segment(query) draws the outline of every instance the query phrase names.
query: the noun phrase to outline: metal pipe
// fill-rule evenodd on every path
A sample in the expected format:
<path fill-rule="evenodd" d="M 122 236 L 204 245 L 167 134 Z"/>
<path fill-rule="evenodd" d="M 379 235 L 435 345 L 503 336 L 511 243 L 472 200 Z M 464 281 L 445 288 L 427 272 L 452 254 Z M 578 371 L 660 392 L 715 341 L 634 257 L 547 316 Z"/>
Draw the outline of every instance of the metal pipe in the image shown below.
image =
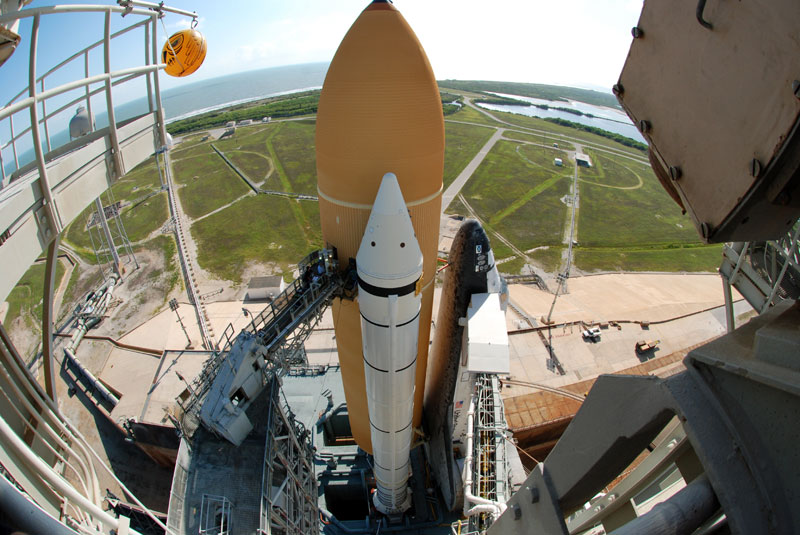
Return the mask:
<path fill-rule="evenodd" d="M 112 156 L 115 166 L 116 175 L 115 179 L 117 179 L 125 173 L 124 163 L 122 159 L 119 143 L 114 105 L 112 91 L 111 80 L 110 77 L 105 80 L 105 86 L 109 135 L 112 152 Z M 105 15 L 104 35 L 104 69 L 105 73 L 111 73 L 111 55 L 110 48 L 111 34 L 110 30 L 111 18 L 111 11 L 107 11 Z M 116 255 L 114 251 L 111 255 Z"/>
<path fill-rule="evenodd" d="M 5 392 L 0 390 L 6 398 L 24 426 L 32 432 L 53 455 L 57 459 L 72 471 L 83 489 L 84 494 L 91 498 L 90 491 L 86 478 L 83 476 L 88 476 L 84 466 L 81 466 L 85 473 L 81 474 L 69 460 L 53 445 L 44 436 L 41 430 L 43 428 L 47 430 L 50 436 L 62 450 L 74 453 L 70 447 L 65 442 L 55 435 L 48 425 L 39 425 L 44 423 L 37 417 L 38 413 L 30 407 L 26 407 L 28 415 L 25 415 L 12 398 Z M 82 465 L 80 457 L 76 455 L 75 458 Z M 18 389 L 14 387 L 19 396 Z M 22 397 L 17 398 L 26 401 Z"/>
<path fill-rule="evenodd" d="M 152 11 L 141 9 L 133 9 L 130 11 L 126 8 L 116 6 L 81 4 L 76 4 L 72 5 L 64 5 L 44 6 L 36 8 L 29 8 L 0 16 L 0 24 L 3 24 L 25 18 L 41 15 L 45 15 L 63 13 L 86 12 L 112 12 L 141 15 L 146 16 L 153 16 Z"/>
<path fill-rule="evenodd" d="M 53 517 L 24 495 L 14 485 L 4 478 L 0 478 L 0 508 L 8 518 L 12 525 L 29 533 L 45 533 L 53 535 L 76 535 L 76 532 L 66 526 Z"/>
<path fill-rule="evenodd" d="M 655 535 L 679 535 L 692 533 L 717 511 L 719 507 L 718 500 L 710 483 L 705 475 L 701 475 L 679 492 L 666 501 L 658 504 L 648 513 L 629 522 L 611 533 L 614 535 L 632 535 L 644 533 Z"/>
<path fill-rule="evenodd" d="M 49 153 L 52 149 L 51 144 L 48 124 L 47 119 L 48 117 L 46 105 L 46 100 L 42 100 L 42 109 L 43 121 L 45 132 L 45 140 L 47 147 Z M 41 92 L 45 92 L 44 76 L 40 77 Z"/>
<path fill-rule="evenodd" d="M 467 440 L 466 449 L 467 453 L 464 466 L 464 501 L 463 514 L 467 517 L 482 513 L 490 513 L 495 521 L 507 508 L 505 503 L 497 502 L 472 494 L 472 471 L 474 427 L 475 397 L 473 392 L 468 410 L 466 426 L 467 428 Z M 477 504 L 470 508 L 470 503 Z"/>
<path fill-rule="evenodd" d="M 129 6 L 136 6 L 148 8 L 160 12 L 169 12 L 182 15 L 189 16 L 193 18 L 197 18 L 197 13 L 184 10 L 163 5 L 163 3 L 156 4 L 155 3 L 137 0 L 118 0 L 118 4 L 124 7 Z"/>
<path fill-rule="evenodd" d="M 156 146 L 156 151 L 167 144 L 165 118 L 160 96 L 160 89 L 159 74 L 156 72 L 153 77 L 155 102 L 159 127 L 160 138 L 160 146 Z M 152 17 L 152 61 L 157 64 L 159 56 L 157 36 L 158 32 L 156 17 Z M 170 165 L 165 152 L 164 155 L 164 163 L 165 167 Z M 177 224 L 177 214 L 173 214 Z M 172 197 L 172 191 L 168 194 Z M 165 173 L 169 172 L 168 168 Z"/>
<path fill-rule="evenodd" d="M 72 448 L 52 427 L 50 423 L 44 420 L 46 410 L 37 409 L 20 389 L 4 367 L 0 367 L 3 376 L 11 387 L 15 396 L 22 404 L 27 411 L 32 417 L 37 419 L 38 423 L 42 425 L 52 440 L 61 448 L 72 453 L 84 473 L 84 476 L 91 482 L 94 495 L 93 499 L 96 503 L 100 496 L 99 485 L 96 480 L 96 477 L 92 477 L 92 472 L 82 458 Z M 87 454 L 83 451 L 85 460 L 90 466 L 91 462 Z M 19 413 L 16 403 L 12 402 L 12 406 Z M 6 397 L 11 401 L 10 397 L 6 393 Z M 20 414 L 22 421 L 26 419 Z M 34 428 L 34 432 L 38 432 Z"/>
<path fill-rule="evenodd" d="M 65 356 L 78 368 L 81 373 L 104 398 L 115 407 L 119 403 L 119 399 L 112 393 L 83 365 L 80 362 L 70 348 L 65 348 L 64 351 Z"/>
<path fill-rule="evenodd" d="M 16 143 L 12 143 L 12 147 L 14 158 L 15 164 L 15 168 L 19 169 L 19 161 L 16 147 Z M 14 129 L 13 114 L 9 114 L 10 128 L 10 132 L 12 140 L 14 139 Z M 4 118 L 3 111 L 0 111 L 0 119 Z"/>
<path fill-rule="evenodd" d="M 90 125 L 94 130 L 95 123 L 92 109 L 91 100 L 92 93 L 88 84 L 85 87 L 87 111 L 89 117 Z M 89 60 L 89 54 L 87 49 L 84 53 L 84 67 L 85 77 L 88 78 L 90 73 Z"/>
<path fill-rule="evenodd" d="M 34 454 L 6 422 L 0 414 L 0 434 L 7 442 L 19 457 L 25 462 L 41 477 L 63 495 L 92 515 L 105 525 L 113 529 L 118 529 L 120 524 L 118 519 L 112 516 L 78 492 L 65 480 L 40 458 Z M 130 534 L 141 535 L 137 531 L 130 529 Z"/>
<path fill-rule="evenodd" d="M 80 451 L 92 469 L 89 473 L 92 479 L 92 483 L 96 496 L 100 495 L 98 479 L 91 461 L 90 451 L 94 453 L 86 440 L 69 422 L 62 419 L 58 408 L 54 403 L 45 393 L 34 377 L 30 373 L 24 365 L 20 357 L 16 352 L 0 323 L 0 333 L 4 346 L 0 346 L 1 350 L 5 345 L 11 358 L 11 368 L 19 383 L 23 386 L 30 398 L 39 401 L 43 408 L 38 412 L 48 421 L 50 426 L 54 427 L 66 436 L 74 440 L 74 444 Z M 110 471 L 99 457 L 95 454 L 97 458 L 106 469 Z M 9 379 L 12 384 L 17 384 L 13 380 Z"/>
<path fill-rule="evenodd" d="M 773 262 L 778 254 L 784 255 L 784 260 L 782 268 L 779 275 L 774 280 L 772 289 L 763 306 L 759 313 L 764 313 L 769 307 L 776 295 L 781 282 L 793 257 L 797 250 L 798 244 L 798 238 L 800 234 L 800 225 L 798 225 L 791 238 L 791 245 L 787 254 L 783 253 L 776 244 L 772 245 L 776 252 L 773 255 Z"/>
<path fill-rule="evenodd" d="M 29 97 L 15 103 L 11 104 L 0 110 L 0 119 L 3 119 L 32 106 L 38 101 L 49 98 L 91 84 L 105 82 L 110 79 L 117 78 L 134 74 L 143 74 L 165 68 L 166 65 L 150 65 L 121 69 L 117 71 L 109 72 L 70 82 L 48 90 L 44 92 L 36 94 L 36 98 Z"/>
<path fill-rule="evenodd" d="M 60 232 L 62 228 L 53 199 L 41 144 L 41 138 L 39 130 L 39 123 L 38 110 L 35 104 L 30 107 L 30 118 L 35 155 L 38 166 L 41 191 L 46 201 L 45 210 L 48 216 L 47 229 L 56 234 Z M 36 64 L 38 44 L 38 34 L 40 19 L 38 15 L 34 17 L 31 35 L 29 65 L 29 87 L 30 99 L 37 103 L 36 82 Z M 43 232 L 45 240 L 50 241 L 50 237 L 47 232 Z M 0 112 L 0 118 L 2 118 L 2 112 Z"/>

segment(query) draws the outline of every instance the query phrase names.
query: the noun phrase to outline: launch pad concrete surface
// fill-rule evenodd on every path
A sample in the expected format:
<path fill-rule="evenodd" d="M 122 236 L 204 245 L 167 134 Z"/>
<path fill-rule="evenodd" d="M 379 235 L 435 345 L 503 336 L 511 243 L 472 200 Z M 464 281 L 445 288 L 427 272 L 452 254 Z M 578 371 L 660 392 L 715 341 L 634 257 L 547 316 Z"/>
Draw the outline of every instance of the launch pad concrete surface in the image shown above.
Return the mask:
<path fill-rule="evenodd" d="M 568 293 L 559 296 L 553 311 L 551 322 L 558 323 L 577 321 L 592 322 L 623 321 L 644 321 L 653 322 L 666 320 L 724 304 L 721 278 L 715 274 L 605 274 L 572 278 L 568 280 Z M 510 285 L 510 296 L 513 302 L 524 309 L 527 314 L 537 319 L 547 316 L 553 301 L 553 295 L 528 285 Z"/>
<path fill-rule="evenodd" d="M 553 312 L 551 329 L 542 328 L 554 296 L 531 285 L 512 284 L 509 289 L 511 303 L 529 319 L 524 318 L 510 306 L 507 314 L 511 363 L 510 376 L 516 380 L 558 387 L 635 366 L 643 361 L 679 351 L 723 334 L 726 329 L 722 288 L 719 276 L 714 274 L 604 274 L 568 279 L 569 293 L 559 296 Z M 202 348 L 194 307 L 182 303 L 178 310 L 194 349 L 186 351 L 187 339 L 173 311 L 167 309 L 123 337 L 120 342 L 159 351 L 171 351 L 166 358 L 116 348 L 110 352 L 99 377 L 123 395 L 118 412 L 159 422 L 165 418 L 165 405 L 186 387 L 175 371 L 190 381 L 199 372 L 208 355 Z M 217 338 L 231 324 L 236 334 L 250 322 L 250 314 L 256 315 L 267 305 L 263 302 L 230 301 L 206 304 L 211 326 Z M 329 308 L 305 344 L 309 365 L 338 365 L 338 359 L 332 314 Z M 583 340 L 581 323 L 603 325 L 599 341 Z M 635 344 L 639 340 L 660 341 L 656 349 L 643 355 L 636 353 Z M 503 397 L 511 397 L 531 392 L 530 387 L 512 386 L 503 389 Z M 553 365 L 546 344 L 551 339 L 553 350 L 565 373 L 561 375 Z M 737 315 L 748 311 L 750 307 L 735 293 Z M 440 291 L 435 292 L 433 320 L 435 325 Z M 608 322 L 646 322 L 614 325 Z"/>
<path fill-rule="evenodd" d="M 536 321 L 535 329 L 529 329 L 527 321 L 511 309 L 507 314 L 511 360 L 509 376 L 515 380 L 559 387 L 632 367 L 652 359 L 672 354 L 724 334 L 727 328 L 721 282 L 718 275 L 626 274 L 611 274 L 569 279 L 569 294 L 558 296 L 552 318 L 553 327 L 549 329 L 543 323 L 552 305 L 553 295 L 532 286 L 510 285 L 510 297 L 513 304 Z M 533 392 L 530 387 L 508 385 L 503 390 L 504 399 Z M 599 325 L 601 334 L 595 341 L 582 337 L 582 331 L 591 323 Z M 738 316 L 751 310 L 750 306 L 735 293 L 734 313 Z M 658 341 L 655 350 L 637 353 L 635 344 L 640 341 Z M 556 360 L 561 364 L 564 374 L 560 374 L 551 358 L 546 343 L 551 343 Z"/>

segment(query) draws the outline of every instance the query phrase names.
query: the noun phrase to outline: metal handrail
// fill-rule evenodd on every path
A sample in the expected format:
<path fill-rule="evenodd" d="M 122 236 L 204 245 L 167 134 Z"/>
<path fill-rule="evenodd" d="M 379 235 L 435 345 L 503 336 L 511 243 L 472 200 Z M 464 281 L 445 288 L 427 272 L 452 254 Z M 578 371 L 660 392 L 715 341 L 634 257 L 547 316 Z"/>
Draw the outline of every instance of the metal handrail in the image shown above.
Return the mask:
<path fill-rule="evenodd" d="M 166 66 L 157 62 L 157 21 L 160 15 L 158 10 L 115 6 L 74 5 L 70 6 L 49 6 L 27 9 L 0 16 L 0 24 L 33 17 L 31 37 L 27 88 L 20 91 L 0 110 L 0 120 L 9 119 L 10 139 L 0 147 L 0 188 L 6 185 L 7 177 L 1 151 L 12 146 L 15 170 L 20 169 L 18 142 L 24 136 L 31 135 L 36 162 L 44 186 L 43 193 L 49 206 L 51 202 L 39 129 L 40 124 L 44 126 L 45 144 L 48 152 L 52 150 L 48 121 L 79 102 L 85 101 L 92 118 L 91 97 L 102 92 L 106 94 L 107 113 L 109 118 L 109 135 L 112 141 L 113 153 L 118 165 L 122 164 L 118 157 L 119 151 L 114 113 L 114 105 L 111 88 L 144 75 L 147 79 L 148 95 L 148 106 L 153 112 L 152 86 L 154 82 L 158 92 L 158 80 L 151 81 L 151 75 Z M 104 38 L 82 49 L 38 76 L 36 72 L 39 22 L 42 15 L 88 12 L 104 13 L 106 17 Z M 110 69 L 110 41 L 141 27 L 145 28 L 145 39 L 146 65 L 114 71 Z M 84 56 L 84 77 L 46 90 L 45 83 L 47 78 L 81 56 Z M 147 17 L 111 34 L 110 29 L 110 17 L 112 13 L 131 14 Z M 46 103 L 51 98 L 79 88 L 86 88 L 85 94 L 48 113 Z M 102 46 L 104 54 L 104 73 L 89 77 L 89 52 Z M 20 132 L 15 132 L 13 115 L 26 109 L 30 110 L 30 125 Z M 56 230 L 60 231 L 63 226 L 57 214 L 53 212 L 52 217 Z M 90 85 L 103 83 L 105 87 L 91 90 Z M 159 107 L 159 121 L 163 121 L 163 112 Z M 40 116 L 38 106 L 40 102 L 42 107 Z M 150 45 L 148 40 L 152 41 L 152 55 Z M 27 91 L 28 96 L 22 99 Z"/>

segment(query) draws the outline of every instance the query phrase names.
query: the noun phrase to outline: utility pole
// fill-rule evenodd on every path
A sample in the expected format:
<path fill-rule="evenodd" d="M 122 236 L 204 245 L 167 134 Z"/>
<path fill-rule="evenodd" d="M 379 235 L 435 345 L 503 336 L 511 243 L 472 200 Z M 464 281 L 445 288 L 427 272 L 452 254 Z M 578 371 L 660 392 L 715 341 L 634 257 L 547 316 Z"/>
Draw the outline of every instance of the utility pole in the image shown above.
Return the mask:
<path fill-rule="evenodd" d="M 186 348 L 190 350 L 193 346 L 192 342 L 184 325 L 178 311 L 179 305 L 176 298 L 172 298 L 169 302 L 170 309 L 175 312 L 178 319 L 179 324 L 180 324 L 185 335 L 187 339 L 187 344 Z"/>

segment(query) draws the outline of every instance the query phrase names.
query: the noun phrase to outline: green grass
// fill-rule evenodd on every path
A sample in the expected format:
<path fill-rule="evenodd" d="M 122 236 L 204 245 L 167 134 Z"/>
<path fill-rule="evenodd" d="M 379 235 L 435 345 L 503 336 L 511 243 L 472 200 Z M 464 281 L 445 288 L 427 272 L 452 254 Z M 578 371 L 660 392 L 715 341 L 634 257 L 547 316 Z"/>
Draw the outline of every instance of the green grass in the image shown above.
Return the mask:
<path fill-rule="evenodd" d="M 130 241 L 135 242 L 145 239 L 153 232 L 159 229 L 169 217 L 168 201 L 166 192 L 162 192 L 123 210 L 121 216 L 123 225 Z"/>
<path fill-rule="evenodd" d="M 294 205 L 311 217 L 315 210 L 318 215 L 316 203 L 302 202 L 274 196 L 260 195 L 253 197 L 248 197 L 192 225 L 191 231 L 198 244 L 198 261 L 201 267 L 208 270 L 218 277 L 240 283 L 241 274 L 250 263 L 277 263 L 283 271 L 304 257 L 312 249 L 322 247 L 321 231 L 310 222 L 308 229 L 302 229 L 293 213 Z"/>
<path fill-rule="evenodd" d="M 224 155 L 231 160 L 235 166 L 247 176 L 252 181 L 257 184 L 265 180 L 271 168 L 271 163 L 269 158 L 263 152 L 259 153 L 247 151 L 227 151 Z"/>
<path fill-rule="evenodd" d="M 560 244 L 562 237 L 566 207 L 559 199 L 568 192 L 569 181 L 560 168 L 546 168 L 531 162 L 517 152 L 517 143 L 500 140 L 490 152 L 462 191 L 470 205 L 487 224 L 490 230 L 496 230 L 520 249 L 524 250 L 547 244 Z"/>
<path fill-rule="evenodd" d="M 129 172 L 111 187 L 111 196 L 107 193 L 102 196 L 103 203 L 107 204 L 111 197 L 116 201 L 126 204 L 121 210 L 123 223 L 129 238 L 132 242 L 142 239 L 162 225 L 168 216 L 165 194 L 152 197 L 142 202 L 146 196 L 160 190 L 160 180 L 154 157 L 151 157 Z M 86 225 L 89 215 L 96 210 L 93 201 L 66 229 L 65 240 L 74 247 L 81 257 L 91 263 L 96 263 L 93 251 L 92 244 Z M 116 234 L 115 222 L 109 222 L 115 235 Z M 97 230 L 93 230 L 97 243 Z M 127 203 L 138 203 L 133 206 Z"/>
<path fill-rule="evenodd" d="M 280 159 L 280 164 L 293 192 L 315 195 L 317 194 L 317 184 L 315 150 L 315 123 L 306 121 L 295 121 L 282 123 L 279 130 L 270 140 L 276 156 Z"/>
<path fill-rule="evenodd" d="M 446 143 L 445 148 L 443 181 L 445 189 L 450 185 L 494 133 L 492 129 L 457 123 L 447 122 L 445 126 Z"/>
<path fill-rule="evenodd" d="M 171 159 L 174 166 L 182 160 L 204 155 L 214 154 L 213 150 L 210 146 L 212 140 L 200 143 L 182 143 L 172 150 Z"/>
<path fill-rule="evenodd" d="M 509 139 L 513 139 L 551 146 L 556 142 L 558 145 L 558 149 L 553 148 L 554 152 L 562 148 L 561 155 L 554 155 L 554 157 L 560 157 L 566 161 L 566 153 L 562 151 L 574 151 L 575 147 L 573 144 L 563 140 L 562 138 L 554 137 L 544 134 L 528 134 L 512 130 L 506 130 L 502 136 Z"/>
<path fill-rule="evenodd" d="M 213 153 L 184 159 L 174 163 L 176 181 L 184 187 L 177 188 L 183 209 L 193 220 L 225 205 L 251 191 L 244 182 L 224 161 L 218 154 Z"/>
<path fill-rule="evenodd" d="M 517 256 L 512 259 L 502 263 L 497 266 L 500 272 L 511 275 L 518 275 L 525 264 L 525 259 Z"/>
<path fill-rule="evenodd" d="M 463 105 L 460 110 L 446 117 L 446 122 L 451 121 L 457 121 L 481 124 L 491 126 L 498 126 L 500 127 L 507 126 L 492 119 L 485 114 L 478 111 L 466 105 Z"/>
<path fill-rule="evenodd" d="M 45 272 L 45 263 L 31 265 L 6 298 L 9 306 L 3 325 L 6 329 L 10 328 L 15 319 L 22 316 L 27 327 L 36 331 L 41 331 L 42 313 L 42 301 Z M 60 260 L 56 267 L 55 289 L 57 290 L 64 275 L 65 270 Z"/>
<path fill-rule="evenodd" d="M 527 83 L 492 81 L 460 80 L 445 80 L 437 82 L 441 88 L 449 88 L 459 90 L 493 92 L 524 96 L 558 101 L 575 100 L 591 104 L 616 108 L 621 108 L 618 102 L 612 94 L 592 90 L 561 86 Z"/>
<path fill-rule="evenodd" d="M 562 255 L 563 247 L 551 246 L 546 249 L 538 249 L 528 254 L 529 258 L 541 267 L 545 271 L 551 273 L 555 273 L 559 271 L 562 263 Z"/>
<path fill-rule="evenodd" d="M 541 119 L 508 112 L 501 112 L 492 110 L 490 113 L 498 119 L 514 125 L 526 128 L 546 131 L 552 134 L 559 134 L 580 140 L 626 152 L 640 159 L 646 159 L 646 155 L 639 151 L 598 135 L 565 126 L 557 125 Z"/>
<path fill-rule="evenodd" d="M 165 266 L 163 270 L 154 270 L 148 274 L 148 282 L 151 287 L 157 290 L 159 294 L 163 296 L 165 303 L 168 296 L 176 287 L 183 288 L 183 280 L 178 258 L 177 253 L 177 245 L 173 234 L 157 236 L 136 248 L 135 252 L 145 250 L 161 253 Z M 167 275 L 161 278 L 162 273 Z"/>
<path fill-rule="evenodd" d="M 280 128 L 283 123 L 268 123 L 270 124 L 243 128 L 238 128 L 234 135 L 219 140 L 214 142 L 215 146 L 219 149 L 225 152 L 237 150 L 250 151 L 266 155 L 266 142 L 268 137 L 273 134 L 274 130 Z"/>
<path fill-rule="evenodd" d="M 698 243 L 698 237 L 689 218 L 682 215 L 679 207 L 671 200 L 649 168 L 618 157 L 593 153 L 592 158 L 595 169 L 579 168 L 579 177 L 590 181 L 626 187 L 638 183 L 637 175 L 642 181 L 641 188 L 624 190 L 598 186 L 585 182 L 580 182 L 579 240 L 583 246 L 621 247 L 659 244 L 664 245 Z"/>
<path fill-rule="evenodd" d="M 696 272 L 700 271 L 713 272 L 717 270 L 720 264 L 722 256 L 722 245 L 712 245 L 693 247 L 662 249 L 612 248 L 595 248 L 589 249 L 582 247 L 575 250 L 575 263 L 578 268 L 585 271 L 681 271 Z"/>

